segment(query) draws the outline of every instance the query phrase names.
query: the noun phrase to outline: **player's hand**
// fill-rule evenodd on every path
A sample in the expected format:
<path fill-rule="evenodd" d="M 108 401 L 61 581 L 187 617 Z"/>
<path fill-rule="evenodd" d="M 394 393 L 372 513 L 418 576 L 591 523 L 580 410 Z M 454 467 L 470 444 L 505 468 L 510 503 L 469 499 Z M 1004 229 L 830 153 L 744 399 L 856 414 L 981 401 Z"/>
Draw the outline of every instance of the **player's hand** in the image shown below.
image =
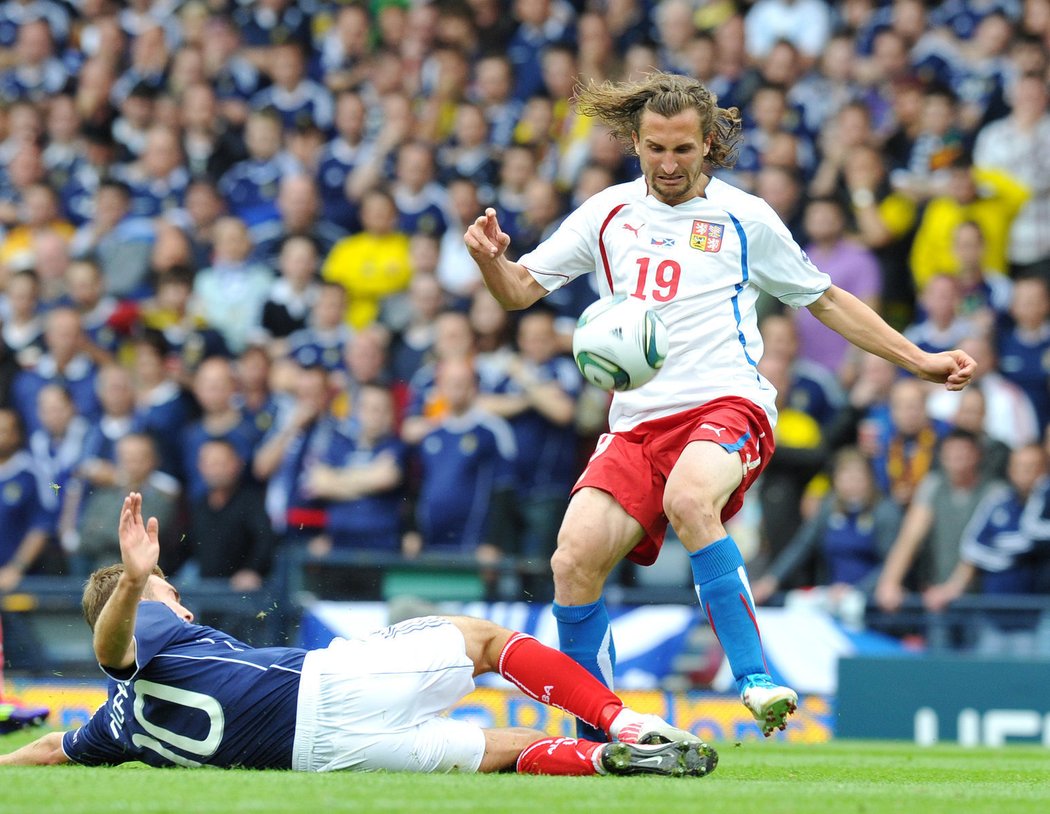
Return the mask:
<path fill-rule="evenodd" d="M 151 517 L 144 524 L 141 510 L 142 502 L 141 494 L 132 491 L 124 500 L 118 527 L 118 535 L 122 559 L 127 576 L 139 583 L 144 583 L 157 565 L 159 557 L 159 528 L 157 518 Z"/>
<path fill-rule="evenodd" d="M 468 227 L 464 236 L 464 241 L 469 251 L 476 261 L 490 260 L 502 256 L 510 245 L 510 236 L 503 232 L 499 225 L 495 210 L 490 207 Z"/>
<path fill-rule="evenodd" d="M 927 354 L 916 372 L 917 376 L 923 380 L 945 384 L 946 389 L 954 391 L 961 390 L 969 384 L 976 369 L 976 363 L 973 358 L 963 351 L 958 349 L 934 354 Z"/>

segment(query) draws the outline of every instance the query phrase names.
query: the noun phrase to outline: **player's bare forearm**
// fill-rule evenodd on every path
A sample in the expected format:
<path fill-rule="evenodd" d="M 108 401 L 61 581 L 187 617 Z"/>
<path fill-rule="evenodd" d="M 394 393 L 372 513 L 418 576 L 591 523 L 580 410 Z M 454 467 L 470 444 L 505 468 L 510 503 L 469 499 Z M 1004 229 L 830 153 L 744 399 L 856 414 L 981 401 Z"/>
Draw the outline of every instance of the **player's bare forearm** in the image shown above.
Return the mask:
<path fill-rule="evenodd" d="M 69 758 L 64 754 L 61 745 L 64 732 L 51 732 L 9 754 L 0 755 L 0 766 L 30 766 L 55 765 L 69 762 Z"/>
<path fill-rule="evenodd" d="M 548 293 L 521 264 L 509 261 L 503 255 L 490 260 L 478 259 L 478 265 L 486 286 L 495 299 L 507 310 L 517 310 L 527 308 Z"/>
<path fill-rule="evenodd" d="M 125 572 L 120 576 L 113 592 L 103 607 L 96 622 L 93 637 L 93 649 L 99 663 L 107 668 L 124 669 L 134 664 L 134 655 L 133 636 L 139 602 L 145 589 L 145 580 L 140 581 L 131 577 Z"/>
<path fill-rule="evenodd" d="M 876 312 L 855 296 L 835 286 L 831 286 L 822 296 L 808 307 L 811 313 L 824 324 L 861 349 L 890 361 L 924 380 L 944 384 L 950 390 L 959 390 L 966 386 L 971 379 L 976 366 L 973 360 L 964 352 L 956 350 L 934 354 L 925 352 L 885 322 Z"/>
<path fill-rule="evenodd" d="M 851 293 L 832 285 L 821 297 L 809 306 L 809 310 L 817 319 L 861 349 L 879 356 L 913 373 L 918 371 L 922 351 L 898 332 L 892 328 L 876 313 Z"/>
<path fill-rule="evenodd" d="M 468 251 L 479 267 L 486 286 L 495 299 L 507 310 L 515 310 L 525 308 L 537 301 L 547 293 L 522 264 L 508 260 L 505 254 L 510 244 L 510 237 L 501 229 L 494 209 L 490 207 L 467 228 L 463 238 Z"/>

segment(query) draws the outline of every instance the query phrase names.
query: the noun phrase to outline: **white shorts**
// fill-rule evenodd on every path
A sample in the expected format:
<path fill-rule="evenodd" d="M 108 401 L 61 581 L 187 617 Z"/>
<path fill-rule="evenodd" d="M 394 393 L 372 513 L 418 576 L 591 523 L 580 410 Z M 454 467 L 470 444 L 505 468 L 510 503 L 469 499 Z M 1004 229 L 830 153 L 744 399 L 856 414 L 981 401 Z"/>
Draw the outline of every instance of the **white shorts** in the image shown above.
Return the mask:
<path fill-rule="evenodd" d="M 485 735 L 479 726 L 438 715 L 474 690 L 473 664 L 466 654 L 465 640 L 459 629 L 449 621 L 435 616 L 408 620 L 358 639 L 335 639 L 326 649 L 309 652 L 304 660 L 298 697 L 296 726 L 291 767 L 297 771 L 374 770 L 429 772 L 477 772 L 485 751 Z"/>

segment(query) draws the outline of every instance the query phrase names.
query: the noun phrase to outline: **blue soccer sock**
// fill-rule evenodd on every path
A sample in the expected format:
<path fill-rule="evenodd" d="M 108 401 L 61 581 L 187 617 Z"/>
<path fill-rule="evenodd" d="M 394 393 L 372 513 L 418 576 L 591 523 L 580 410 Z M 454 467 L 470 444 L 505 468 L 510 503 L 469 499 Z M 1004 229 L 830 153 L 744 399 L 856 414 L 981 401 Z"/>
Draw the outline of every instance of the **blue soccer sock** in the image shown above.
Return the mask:
<path fill-rule="evenodd" d="M 606 686 L 612 688 L 616 660 L 610 620 L 604 599 L 600 599 L 595 602 L 583 605 L 565 606 L 553 603 L 553 614 L 557 622 L 559 637 L 559 649 L 572 658 Z M 601 731 L 577 719 L 577 735 L 580 739 L 604 741 L 609 738 Z"/>
<path fill-rule="evenodd" d="M 732 537 L 727 536 L 689 555 L 697 596 L 728 659 L 739 688 L 745 675 L 767 672 L 753 601 L 742 557 Z"/>

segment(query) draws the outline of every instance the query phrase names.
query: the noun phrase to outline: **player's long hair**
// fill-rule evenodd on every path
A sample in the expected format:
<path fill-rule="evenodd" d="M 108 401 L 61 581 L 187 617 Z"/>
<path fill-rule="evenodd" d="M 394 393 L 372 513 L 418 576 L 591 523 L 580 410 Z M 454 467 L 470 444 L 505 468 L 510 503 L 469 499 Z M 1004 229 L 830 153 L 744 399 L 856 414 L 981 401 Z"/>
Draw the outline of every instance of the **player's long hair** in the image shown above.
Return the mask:
<path fill-rule="evenodd" d="M 638 132 L 642 114 L 645 110 L 669 118 L 691 108 L 699 113 L 702 134 L 712 137 L 710 150 L 706 158 L 707 165 L 718 168 L 732 168 L 736 163 L 742 132 L 741 116 L 738 107 L 723 108 L 717 107 L 717 97 L 699 81 L 683 75 L 655 71 L 634 82 L 611 82 L 577 84 L 575 91 L 576 108 L 579 113 L 597 118 L 609 126 L 615 136 L 630 154 L 635 153 L 632 135 Z"/>
<path fill-rule="evenodd" d="M 82 598 L 82 610 L 89 627 L 93 630 L 104 605 L 115 590 L 119 578 L 124 571 L 124 565 L 120 563 L 96 569 L 89 577 L 84 587 Z M 164 579 L 166 574 L 156 565 L 151 573 Z"/>

